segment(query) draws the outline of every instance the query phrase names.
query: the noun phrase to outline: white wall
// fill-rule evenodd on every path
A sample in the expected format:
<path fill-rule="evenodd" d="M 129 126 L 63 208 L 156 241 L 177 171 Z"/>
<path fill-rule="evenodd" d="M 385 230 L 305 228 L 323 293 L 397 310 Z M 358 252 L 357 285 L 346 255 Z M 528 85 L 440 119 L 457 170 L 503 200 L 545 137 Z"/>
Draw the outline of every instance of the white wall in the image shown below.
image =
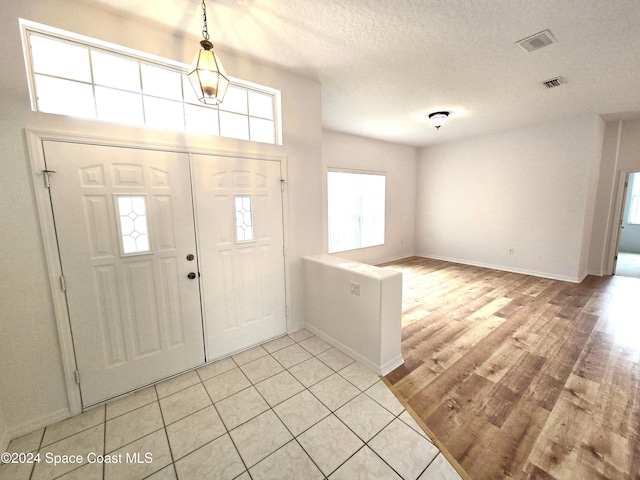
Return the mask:
<path fill-rule="evenodd" d="M 34 194 L 24 130 L 31 129 L 181 145 L 236 154 L 281 156 L 288 159 L 287 203 L 285 218 L 288 222 L 286 239 L 290 328 L 304 324 L 303 256 L 322 252 L 321 193 L 321 115 L 319 83 L 223 51 L 219 52 L 229 75 L 280 89 L 282 93 L 284 146 L 265 145 L 229 139 L 200 137 L 136 129 L 31 112 L 18 21 L 20 17 L 172 59 L 189 63 L 198 46 L 199 32 L 188 38 L 175 36 L 165 28 L 159 29 L 119 17 L 70 0 L 12 0 L 3 2 L 3 13 L 0 20 L 3 49 L 3 67 L 0 76 L 0 167 L 0 217 L 2 248 L 0 255 L 2 273 L 0 277 L 2 334 L 0 340 L 0 399 L 9 432 L 14 437 L 69 415 L 69 410 L 55 320 Z"/>
<path fill-rule="evenodd" d="M 631 119 L 610 122 L 606 124 L 599 180 L 597 194 L 596 209 L 594 217 L 589 262 L 589 269 L 590 273 L 601 275 L 612 274 L 613 258 L 617 244 L 617 238 L 618 226 L 622 209 L 622 197 L 621 184 L 628 173 L 640 171 L 640 119 Z"/>
<path fill-rule="evenodd" d="M 322 137 L 322 171 L 323 193 L 322 202 L 323 236 L 323 252 L 328 252 L 327 200 L 326 193 L 326 175 L 328 167 L 386 172 L 386 192 L 385 245 L 338 253 L 340 257 L 364 263 L 375 264 L 410 256 L 414 253 L 415 205 L 417 148 L 390 143 L 333 131 L 324 130 Z"/>
<path fill-rule="evenodd" d="M 416 253 L 424 256 L 579 282 L 586 273 L 597 182 L 604 124 L 598 116 L 587 116 L 424 148 L 419 151 L 416 224 Z"/>

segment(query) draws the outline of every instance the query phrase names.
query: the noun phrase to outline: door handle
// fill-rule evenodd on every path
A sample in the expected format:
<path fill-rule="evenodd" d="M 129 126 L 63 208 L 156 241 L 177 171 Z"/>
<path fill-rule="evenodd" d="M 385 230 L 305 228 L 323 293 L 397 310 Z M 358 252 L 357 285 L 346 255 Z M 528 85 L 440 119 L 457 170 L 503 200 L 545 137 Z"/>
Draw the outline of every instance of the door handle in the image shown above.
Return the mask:
<path fill-rule="evenodd" d="M 190 279 L 194 279 L 196 278 L 196 274 L 195 272 L 192 272 L 188 273 L 187 277 Z"/>

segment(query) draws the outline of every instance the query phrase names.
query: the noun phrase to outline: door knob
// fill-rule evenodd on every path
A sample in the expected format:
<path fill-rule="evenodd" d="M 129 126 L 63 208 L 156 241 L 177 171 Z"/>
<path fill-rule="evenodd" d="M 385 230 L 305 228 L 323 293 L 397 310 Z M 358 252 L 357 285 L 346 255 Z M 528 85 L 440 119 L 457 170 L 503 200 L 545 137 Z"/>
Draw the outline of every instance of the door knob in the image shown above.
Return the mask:
<path fill-rule="evenodd" d="M 190 279 L 194 279 L 196 278 L 196 274 L 195 272 L 192 272 L 188 273 L 187 277 Z"/>

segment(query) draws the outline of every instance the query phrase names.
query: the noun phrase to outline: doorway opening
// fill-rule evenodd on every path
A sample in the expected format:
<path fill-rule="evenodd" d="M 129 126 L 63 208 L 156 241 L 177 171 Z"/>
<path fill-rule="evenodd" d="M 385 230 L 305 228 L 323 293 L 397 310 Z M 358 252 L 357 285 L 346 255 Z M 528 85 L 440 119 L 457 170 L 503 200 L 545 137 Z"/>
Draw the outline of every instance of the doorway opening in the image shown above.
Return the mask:
<path fill-rule="evenodd" d="M 640 278 L 640 172 L 633 172 L 628 174 L 625 184 L 626 192 L 624 196 L 624 200 L 620 225 L 618 248 L 616 254 L 616 258 L 614 274 L 619 276 Z"/>

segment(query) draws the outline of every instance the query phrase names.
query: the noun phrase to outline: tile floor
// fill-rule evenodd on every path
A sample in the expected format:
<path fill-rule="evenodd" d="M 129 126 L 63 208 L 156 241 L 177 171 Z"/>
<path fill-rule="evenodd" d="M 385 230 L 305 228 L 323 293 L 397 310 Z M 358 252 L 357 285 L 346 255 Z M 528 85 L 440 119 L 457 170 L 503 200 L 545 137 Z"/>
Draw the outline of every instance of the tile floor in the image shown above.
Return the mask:
<path fill-rule="evenodd" d="M 382 381 L 350 358 L 306 330 L 301 330 L 153 386 L 12 441 L 8 451 L 40 453 L 40 463 L 0 465 L 0 479 L 23 480 L 60 479 L 64 480 L 133 479 L 169 480 L 234 479 L 244 480 L 325 479 L 340 480 L 366 479 L 459 480 L 459 476 Z M 61 464 L 52 464 L 59 457 Z"/>

